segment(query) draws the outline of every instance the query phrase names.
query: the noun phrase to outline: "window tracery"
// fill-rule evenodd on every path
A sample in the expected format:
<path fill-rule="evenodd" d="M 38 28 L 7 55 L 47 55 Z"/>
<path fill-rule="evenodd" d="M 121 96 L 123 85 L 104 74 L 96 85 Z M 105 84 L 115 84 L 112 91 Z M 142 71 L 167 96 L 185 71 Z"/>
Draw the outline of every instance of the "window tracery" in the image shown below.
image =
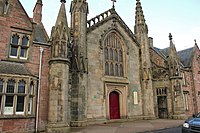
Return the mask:
<path fill-rule="evenodd" d="M 105 75 L 109 76 L 124 77 L 124 72 L 123 55 L 123 49 L 122 44 L 119 38 L 116 34 L 116 33 L 113 32 L 109 34 L 104 41 L 104 55 L 105 71 Z"/>
<path fill-rule="evenodd" d="M 29 36 L 28 36 L 24 34 L 13 33 L 11 38 L 10 51 L 10 55 L 8 55 L 12 58 L 14 58 L 27 59 L 28 55 L 29 43 Z"/>

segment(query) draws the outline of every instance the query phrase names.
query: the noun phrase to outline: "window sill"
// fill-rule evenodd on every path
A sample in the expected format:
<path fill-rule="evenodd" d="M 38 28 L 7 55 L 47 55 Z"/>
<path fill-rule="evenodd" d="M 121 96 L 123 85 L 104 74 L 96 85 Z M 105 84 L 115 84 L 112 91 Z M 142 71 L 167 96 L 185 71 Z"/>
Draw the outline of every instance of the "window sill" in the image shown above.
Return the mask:
<path fill-rule="evenodd" d="M 27 63 L 28 61 L 28 59 L 21 59 L 8 57 L 8 58 L 1 61 L 11 61 L 21 63 Z"/>
<path fill-rule="evenodd" d="M 35 116 L 33 115 L 26 115 L 28 116 L 22 115 L 1 115 L 0 118 L 0 120 L 5 119 L 26 119 L 35 118 Z"/>

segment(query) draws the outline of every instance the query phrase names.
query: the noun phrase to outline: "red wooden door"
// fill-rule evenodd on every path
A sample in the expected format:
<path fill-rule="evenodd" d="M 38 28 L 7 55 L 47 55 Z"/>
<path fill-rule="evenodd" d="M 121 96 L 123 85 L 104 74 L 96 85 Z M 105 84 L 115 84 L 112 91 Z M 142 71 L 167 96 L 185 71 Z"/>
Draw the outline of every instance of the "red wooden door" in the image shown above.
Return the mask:
<path fill-rule="evenodd" d="M 110 119 L 120 119 L 120 115 L 119 100 L 119 93 L 118 93 L 115 91 L 114 91 L 110 93 L 109 97 L 109 101 L 110 115 Z"/>

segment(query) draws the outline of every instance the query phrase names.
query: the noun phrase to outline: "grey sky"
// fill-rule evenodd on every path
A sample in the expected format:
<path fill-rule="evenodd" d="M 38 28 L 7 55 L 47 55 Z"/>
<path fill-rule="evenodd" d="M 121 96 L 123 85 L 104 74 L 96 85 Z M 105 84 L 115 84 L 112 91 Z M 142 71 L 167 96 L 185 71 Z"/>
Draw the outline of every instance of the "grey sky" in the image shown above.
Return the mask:
<path fill-rule="evenodd" d="M 164 48 L 169 46 L 169 41 L 168 36 L 171 31 L 173 36 L 174 42 L 178 50 L 180 50 L 194 46 L 194 39 L 197 39 L 197 43 L 200 42 L 200 7 L 199 9 L 200 4 L 200 0 L 141 0 L 142 5 L 146 21 L 149 28 L 149 36 L 154 37 L 154 46 L 160 48 Z M 128 26 L 133 31 L 135 19 L 135 12 L 136 0 L 118 0 L 115 4 L 116 10 L 121 17 Z M 52 25 L 55 25 L 56 18 L 59 10 L 60 4 L 60 0 L 43 0 L 43 23 L 49 35 L 50 34 Z M 89 4 L 89 10 L 88 19 L 96 16 L 112 7 L 112 1 L 108 0 L 86 0 Z M 29 17 L 32 17 L 32 13 L 36 0 L 20 0 L 25 9 L 29 15 Z M 71 0 L 67 0 L 66 5 L 66 10 L 69 11 L 70 5 Z M 68 22 L 70 26 L 70 15 L 67 11 Z"/>

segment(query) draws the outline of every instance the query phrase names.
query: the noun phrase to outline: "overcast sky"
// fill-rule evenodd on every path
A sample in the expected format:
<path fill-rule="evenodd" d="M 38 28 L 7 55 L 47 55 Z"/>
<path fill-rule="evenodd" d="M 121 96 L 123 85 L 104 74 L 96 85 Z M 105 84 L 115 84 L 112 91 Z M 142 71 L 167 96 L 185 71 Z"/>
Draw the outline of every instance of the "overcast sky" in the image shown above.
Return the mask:
<path fill-rule="evenodd" d="M 144 14 L 149 30 L 149 36 L 154 37 L 154 46 L 161 48 L 165 48 L 169 46 L 169 39 L 168 37 L 169 33 L 172 33 L 173 39 L 175 44 L 178 51 L 184 49 L 194 46 L 194 39 L 196 39 L 199 46 L 200 46 L 200 0 L 140 0 L 143 8 Z M 135 12 L 136 0 L 116 0 L 115 7 L 117 12 L 133 32 L 134 30 L 135 16 Z M 51 28 L 55 23 L 60 6 L 60 0 L 43 0 L 43 17 L 42 21 L 48 33 L 50 36 Z M 89 10 L 88 19 L 89 19 L 106 11 L 112 7 L 112 2 L 109 0 L 87 0 L 89 6 Z M 25 9 L 30 17 L 32 17 L 33 11 L 34 5 L 35 7 L 36 0 L 20 0 Z M 68 23 L 70 24 L 70 16 L 69 12 L 71 0 L 66 0 L 66 7 L 68 19 Z"/>

